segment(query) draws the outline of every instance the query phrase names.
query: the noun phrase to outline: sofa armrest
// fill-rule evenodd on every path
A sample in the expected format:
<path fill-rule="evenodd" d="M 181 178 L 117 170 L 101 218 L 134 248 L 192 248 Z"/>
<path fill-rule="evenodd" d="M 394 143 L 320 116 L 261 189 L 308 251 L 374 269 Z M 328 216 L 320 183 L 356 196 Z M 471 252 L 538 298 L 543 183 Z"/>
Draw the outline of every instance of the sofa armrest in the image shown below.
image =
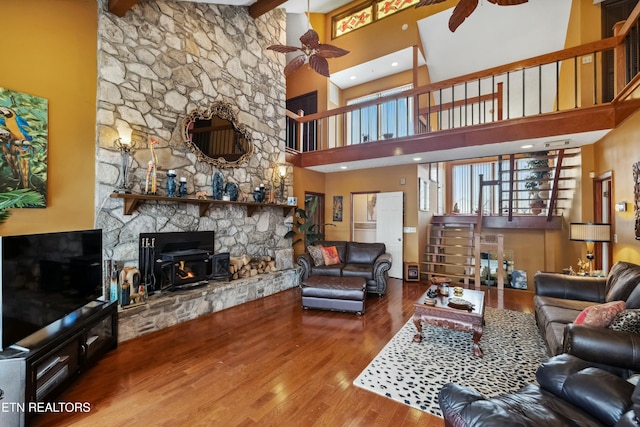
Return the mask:
<path fill-rule="evenodd" d="M 377 273 L 379 269 L 384 269 L 389 270 L 391 266 L 392 261 L 392 257 L 390 253 L 384 253 L 376 258 L 376 259 L 373 266 L 374 270 L 374 273 Z"/>
<path fill-rule="evenodd" d="M 476 401 L 485 400 L 483 395 L 474 389 L 455 383 L 446 383 L 441 389 L 438 394 L 438 401 L 444 417 L 449 425 L 455 427 L 464 427 L 468 426 L 467 422 L 460 414 L 467 406 Z"/>
<path fill-rule="evenodd" d="M 557 273 L 537 272 L 534 276 L 535 294 L 538 295 L 566 299 L 599 302 L 604 302 L 606 294 L 606 278 L 577 276 Z"/>
<path fill-rule="evenodd" d="M 392 257 L 390 253 L 385 253 L 378 256 L 375 261 L 373 265 L 373 278 L 376 283 L 377 292 L 379 296 L 383 296 L 386 293 L 388 277 L 388 272 L 391 267 L 392 261 Z"/>
<path fill-rule="evenodd" d="M 297 263 L 301 268 L 300 277 L 301 281 L 308 278 L 310 274 L 313 263 L 312 259 L 308 253 L 304 253 L 299 255 L 297 259 Z"/>
<path fill-rule="evenodd" d="M 592 326 L 569 324 L 565 328 L 563 345 L 565 353 L 571 354 L 581 359 L 602 365 L 629 370 L 640 373 L 640 335 L 633 333 Z"/>

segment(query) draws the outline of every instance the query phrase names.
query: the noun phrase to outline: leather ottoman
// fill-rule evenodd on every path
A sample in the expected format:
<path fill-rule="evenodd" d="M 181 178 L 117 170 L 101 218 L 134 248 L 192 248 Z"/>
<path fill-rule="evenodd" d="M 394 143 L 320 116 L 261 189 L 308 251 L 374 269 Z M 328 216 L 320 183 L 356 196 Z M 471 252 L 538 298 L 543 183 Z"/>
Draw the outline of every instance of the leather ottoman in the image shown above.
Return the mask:
<path fill-rule="evenodd" d="M 344 277 L 313 275 L 302 281 L 302 307 L 306 309 L 311 308 L 339 311 L 354 312 L 359 315 L 365 313 L 366 285 L 366 280 L 362 277 Z"/>

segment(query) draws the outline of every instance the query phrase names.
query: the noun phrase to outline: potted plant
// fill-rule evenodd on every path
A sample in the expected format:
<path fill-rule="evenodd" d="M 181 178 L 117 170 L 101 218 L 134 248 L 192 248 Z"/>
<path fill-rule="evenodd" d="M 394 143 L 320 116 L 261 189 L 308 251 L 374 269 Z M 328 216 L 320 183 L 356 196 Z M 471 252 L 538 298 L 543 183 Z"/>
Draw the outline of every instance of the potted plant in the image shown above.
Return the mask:
<path fill-rule="evenodd" d="M 297 234 L 302 234 L 304 237 L 300 237 L 292 242 L 292 246 L 293 246 L 302 241 L 307 245 L 311 245 L 316 241 L 324 238 L 324 234 L 315 229 L 317 225 L 308 217 L 313 215 L 317 209 L 318 199 L 314 197 L 309 206 L 309 215 L 305 209 L 296 207 L 294 211 L 292 229 L 285 234 L 284 238 L 292 238 Z"/>
<path fill-rule="evenodd" d="M 538 216 L 546 206 L 545 198 L 541 197 L 539 190 L 541 186 L 548 185 L 549 173 L 549 161 L 547 157 L 548 153 L 546 150 L 541 152 L 533 152 L 528 155 L 533 158 L 527 162 L 527 169 L 531 169 L 529 175 L 526 177 L 525 188 L 529 190 L 530 194 L 530 206 L 533 214 Z"/>

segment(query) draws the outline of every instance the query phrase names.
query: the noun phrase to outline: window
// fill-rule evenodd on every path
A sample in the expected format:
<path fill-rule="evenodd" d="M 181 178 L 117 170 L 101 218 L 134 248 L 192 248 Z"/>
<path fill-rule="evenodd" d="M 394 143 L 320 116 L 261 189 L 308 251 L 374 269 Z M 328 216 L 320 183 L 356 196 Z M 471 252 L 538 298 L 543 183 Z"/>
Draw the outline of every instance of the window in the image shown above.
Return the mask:
<path fill-rule="evenodd" d="M 332 17 L 333 39 L 367 25 L 371 23 L 405 9 L 418 3 L 420 0 L 382 0 L 380 1 L 370 1 L 360 5 L 342 14 Z"/>
<path fill-rule="evenodd" d="M 413 134 L 413 97 L 402 97 L 385 102 L 364 106 L 347 114 L 348 139 L 347 144 L 351 145 L 383 139 L 406 136 Z M 404 86 L 349 100 L 346 105 L 352 105 L 371 101 L 400 93 L 413 88 L 413 84 Z"/>
<path fill-rule="evenodd" d="M 491 162 L 487 162 L 467 164 L 461 164 L 452 166 L 452 192 L 453 210 L 455 213 L 468 214 L 475 214 L 478 210 L 480 179 L 480 175 L 483 175 L 483 180 L 487 181 L 497 179 L 497 174 L 498 164 L 496 160 Z M 487 186 L 483 190 L 483 197 L 482 208 L 484 212 L 491 213 L 498 211 L 498 188 L 494 186 L 492 187 Z"/>

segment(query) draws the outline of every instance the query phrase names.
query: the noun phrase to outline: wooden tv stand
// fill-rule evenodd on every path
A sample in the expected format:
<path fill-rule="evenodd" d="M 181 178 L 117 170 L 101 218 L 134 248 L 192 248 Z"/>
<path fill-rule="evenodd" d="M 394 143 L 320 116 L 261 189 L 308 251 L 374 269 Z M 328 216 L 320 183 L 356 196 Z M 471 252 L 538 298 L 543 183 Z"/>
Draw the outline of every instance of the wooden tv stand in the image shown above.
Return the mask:
<path fill-rule="evenodd" d="M 117 347 L 118 326 L 117 321 L 117 303 L 97 300 L 89 303 L 0 352 L 0 388 L 3 392 L 2 401 L 10 405 L 7 411 L 0 411 L 0 426 L 28 426 L 32 417 L 38 414 L 43 405 L 37 402 L 49 402 L 80 374 L 109 350 Z"/>

